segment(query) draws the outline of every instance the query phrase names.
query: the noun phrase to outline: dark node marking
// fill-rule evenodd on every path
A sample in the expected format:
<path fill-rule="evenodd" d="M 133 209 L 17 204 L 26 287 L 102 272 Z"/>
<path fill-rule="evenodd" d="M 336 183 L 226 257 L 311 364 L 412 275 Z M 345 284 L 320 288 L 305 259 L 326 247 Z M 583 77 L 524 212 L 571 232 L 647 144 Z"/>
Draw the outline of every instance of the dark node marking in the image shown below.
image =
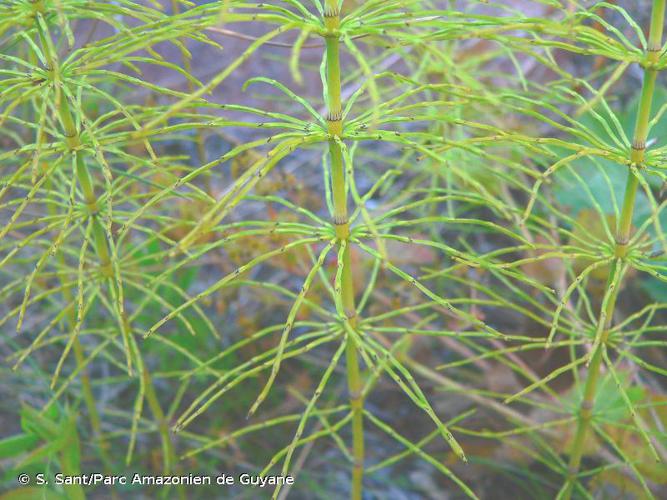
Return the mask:
<path fill-rule="evenodd" d="M 617 245 L 621 246 L 625 246 L 629 243 L 629 239 L 628 237 L 624 237 L 622 238 L 617 238 L 616 241 Z"/>
<path fill-rule="evenodd" d="M 342 117 L 342 110 L 336 112 L 332 112 L 330 110 L 327 114 L 325 119 L 330 122 L 336 122 L 341 121 Z"/>
<path fill-rule="evenodd" d="M 330 18 L 338 16 L 340 11 L 338 7 L 336 6 L 332 7 L 330 6 L 326 6 L 324 10 L 324 17 L 326 18 Z"/>
<path fill-rule="evenodd" d="M 348 220 L 346 216 L 344 216 L 334 215 L 333 220 L 335 225 L 340 226 L 340 225 L 344 225 L 348 223 Z"/>

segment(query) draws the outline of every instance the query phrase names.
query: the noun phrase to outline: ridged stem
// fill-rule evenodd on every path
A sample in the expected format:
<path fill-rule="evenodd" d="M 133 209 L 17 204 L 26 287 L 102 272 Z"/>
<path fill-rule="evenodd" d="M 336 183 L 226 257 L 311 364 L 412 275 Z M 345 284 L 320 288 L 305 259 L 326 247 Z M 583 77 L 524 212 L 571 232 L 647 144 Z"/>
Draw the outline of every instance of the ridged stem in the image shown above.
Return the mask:
<path fill-rule="evenodd" d="M 327 119 L 328 131 L 332 138 L 329 141 L 330 162 L 333 205 L 333 216 L 336 234 L 340 244 L 348 242 L 350 233 L 345 185 L 345 175 L 342 150 L 336 139 L 340 139 L 343 130 L 341 92 L 341 73 L 339 47 L 339 38 L 340 12 L 337 0 L 327 0 L 325 4 L 325 15 L 324 20 L 327 31 L 325 35 L 326 53 L 327 104 L 328 110 Z M 351 494 L 352 500 L 360 500 L 362 496 L 364 467 L 364 446 L 362 384 L 356 341 L 352 335 L 348 335 L 346 349 L 347 383 L 352 414 L 353 456 L 353 468 Z M 355 329 L 357 324 L 354 286 L 350 254 L 350 245 L 346 244 L 343 254 L 343 266 L 341 278 L 341 293 L 344 312 L 351 327 Z"/>
<path fill-rule="evenodd" d="M 94 181 L 87 166 L 80 134 L 66 96 L 60 89 L 56 104 L 57 113 L 70 154 L 74 155 L 76 179 L 81 189 L 92 225 L 93 242 L 99 262 L 102 275 L 106 278 L 109 289 L 112 295 L 119 293 L 113 271 L 113 266 L 110 254 L 110 243 L 99 214 L 99 201 L 95 192 Z M 170 465 L 175 461 L 175 457 L 169 434 L 169 427 L 158 401 L 148 369 L 144 365 L 143 374 L 149 406 L 158 423 L 160 435 L 168 455 L 165 459 L 165 474 L 170 472 Z M 61 84 L 58 58 L 47 27 L 43 29 L 38 19 L 37 26 L 40 40 L 54 87 L 57 91 Z M 87 374 L 82 368 L 81 372 L 85 378 L 84 385 L 84 399 L 88 408 L 91 425 L 99 440 L 103 461 L 107 461 L 106 456 L 106 445 L 101 438 L 101 425 Z M 78 367 L 84 362 L 83 349 L 77 337 L 73 346 Z M 131 328 L 126 313 L 121 311 L 121 328 L 129 335 Z M 67 289 L 65 293 L 66 300 L 71 300 L 71 292 Z M 42 12 L 38 11 L 36 15 L 41 17 Z"/>
<path fill-rule="evenodd" d="M 562 491 L 562 499 L 567 500 L 571 497 L 580 467 L 586 440 L 593 414 L 596 391 L 600 376 L 603 353 L 607 343 L 613 320 L 618 292 L 621 287 L 619 282 L 610 293 L 604 312 L 601 316 L 603 322 L 600 340 L 592 354 L 586 377 L 583 399 L 580 405 L 574 441 L 571 448 L 567 479 Z M 665 0 L 654 0 L 653 4 L 646 62 L 644 68 L 644 78 L 633 139 L 631 155 L 631 163 L 640 170 L 644 164 L 653 97 L 657 75 L 655 64 L 658 60 L 661 49 L 665 14 Z M 632 223 L 639 180 L 632 171 L 628 169 L 624 199 L 615 237 L 615 253 L 617 260 L 610 266 L 606 289 L 609 290 L 617 270 L 619 260 L 626 257 L 631 233 Z"/>
<path fill-rule="evenodd" d="M 101 420 L 97 408 L 90 378 L 86 367 L 84 366 L 85 356 L 83 347 L 78 337 L 74 341 L 72 345 L 76 363 L 80 376 L 82 391 L 82 396 L 87 410 L 90 426 L 93 434 L 97 439 L 100 450 L 100 454 L 106 471 L 109 472 L 111 463 L 108 453 L 108 446 L 103 437 L 101 426 Z M 67 316 L 69 327 L 73 330 L 76 324 L 76 318 L 74 309 L 70 308 Z M 67 303 L 73 301 L 73 297 L 69 286 L 63 286 L 63 294 Z M 36 14 L 44 12 L 43 2 L 39 1 L 34 4 Z M 52 58 L 49 62 L 52 71 L 55 66 L 55 62 Z M 64 264 L 64 258 L 61 252 L 58 254 L 59 260 Z M 40 29 L 40 36 L 42 36 L 42 46 L 46 45 Z"/>

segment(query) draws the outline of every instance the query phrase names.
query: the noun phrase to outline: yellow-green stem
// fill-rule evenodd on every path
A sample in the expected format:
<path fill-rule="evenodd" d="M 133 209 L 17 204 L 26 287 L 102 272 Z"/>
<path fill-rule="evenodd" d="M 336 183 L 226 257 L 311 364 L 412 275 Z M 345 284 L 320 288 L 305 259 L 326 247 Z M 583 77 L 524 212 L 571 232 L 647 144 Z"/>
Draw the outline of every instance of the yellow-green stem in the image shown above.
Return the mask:
<path fill-rule="evenodd" d="M 101 421 L 92 390 L 92 386 L 87 368 L 84 366 L 85 356 L 83 348 L 78 337 L 74 340 L 73 349 L 76 363 L 80 376 L 82 387 L 82 395 L 88 414 L 90 425 L 93 435 L 97 439 L 100 450 L 100 454 L 106 472 L 111 473 L 111 463 L 108 453 L 108 447 L 106 442 L 103 438 L 101 427 Z M 67 316 L 69 328 L 73 330 L 76 324 L 76 314 L 74 308 L 69 308 Z M 69 286 L 63 284 L 65 280 L 61 278 L 60 280 L 63 285 L 63 293 L 66 302 L 70 304 L 74 300 Z M 62 253 L 58 253 L 58 260 L 64 269 L 65 261 Z M 53 206 L 49 204 L 49 209 L 50 215 L 55 215 L 55 211 Z M 47 179 L 47 186 L 51 187 L 51 181 Z"/>
<path fill-rule="evenodd" d="M 349 241 L 350 233 L 345 185 L 345 175 L 342 151 L 339 142 L 343 128 L 342 120 L 341 79 L 339 45 L 339 37 L 340 13 L 337 0 L 327 0 L 325 4 L 325 15 L 324 20 L 327 31 L 325 35 L 326 53 L 327 107 L 328 107 L 327 122 L 330 136 L 329 145 L 333 206 L 333 216 L 337 239 L 342 243 Z M 346 349 L 347 380 L 352 415 L 352 432 L 353 438 L 352 455 L 354 459 L 351 492 L 351 499 L 360 500 L 362 496 L 364 467 L 364 449 L 362 383 L 356 341 L 352 335 L 348 335 Z M 351 328 L 355 329 L 357 324 L 354 286 L 349 243 L 343 251 L 343 266 L 341 278 L 341 291 L 344 313 Z"/>
<path fill-rule="evenodd" d="M 83 400 L 87 410 L 91 429 L 98 443 L 101 457 L 105 470 L 110 471 L 111 463 L 108 453 L 108 446 L 102 435 L 101 420 L 97 408 L 88 371 L 84 366 L 85 356 L 84 351 L 79 339 L 75 338 L 73 344 L 73 348 L 76 364 L 80 374 Z M 64 116 L 67 121 L 62 123 L 68 144 L 71 150 L 79 147 L 80 141 L 75 131 L 73 119 L 67 105 L 59 104 L 59 115 Z M 57 75 L 57 61 L 54 55 L 46 48 L 47 58 L 47 63 L 54 75 Z M 67 316 L 69 327 L 73 330 L 76 323 L 75 311 L 71 307 Z M 63 290 L 64 298 L 68 303 L 74 300 L 69 287 L 65 286 Z M 40 14 L 44 13 L 44 7 L 42 2 L 38 0 L 35 4 L 35 12 Z M 45 35 L 40 29 L 39 31 L 43 48 L 47 46 Z M 59 253 L 59 260 L 64 263 L 63 254 Z M 61 95 L 61 104 L 65 97 Z M 78 163 L 77 157 L 77 170 L 80 170 Z"/>
<path fill-rule="evenodd" d="M 119 294 L 113 271 L 113 266 L 110 254 L 110 243 L 98 212 L 99 201 L 95 192 L 93 178 L 86 163 L 81 136 L 66 96 L 62 91 L 59 70 L 59 63 L 57 55 L 54 50 L 48 27 L 44 31 L 38 22 L 38 31 L 57 98 L 56 108 L 70 154 L 74 155 L 76 177 L 83 194 L 83 198 L 91 218 L 94 246 L 99 261 L 102 274 L 106 279 L 112 295 Z M 160 434 L 166 454 L 164 461 L 166 474 L 170 472 L 171 464 L 176 460 L 170 437 L 168 423 L 160 406 L 155 391 L 148 369 L 144 366 L 143 373 L 148 403 L 158 423 Z M 83 353 L 77 338 L 75 340 L 75 356 L 78 364 L 83 363 Z M 122 311 L 121 326 L 128 334 L 132 331 L 126 314 Z M 99 430 L 99 416 L 95 410 L 90 417 L 96 419 L 93 426 Z M 83 398 L 93 398 L 92 392 Z M 66 291 L 66 300 L 68 293 L 71 300 L 71 293 Z"/>
<path fill-rule="evenodd" d="M 605 314 L 601 316 L 603 324 L 599 343 L 592 354 L 586 377 L 583 398 L 580 405 L 576 431 L 571 450 L 566 483 L 563 488 L 562 499 L 567 500 L 571 497 L 579 470 L 593 413 L 596 390 L 600 375 L 603 353 L 607 343 L 614 315 L 617 296 L 621 287 L 619 282 L 612 291 L 605 307 Z M 653 5 L 647 55 L 644 68 L 644 78 L 632 145 L 631 162 L 637 169 L 641 169 L 644 164 L 654 90 L 657 77 L 657 70 L 655 64 L 658 60 L 661 49 L 665 14 L 665 0 L 654 0 Z M 632 171 L 628 169 L 626 185 L 620 218 L 617 224 L 615 243 L 615 255 L 619 259 L 624 259 L 628 252 L 628 245 L 630 240 L 635 203 L 639 180 Z M 618 260 L 610 267 L 607 282 L 607 290 L 611 286 L 618 262 Z"/>

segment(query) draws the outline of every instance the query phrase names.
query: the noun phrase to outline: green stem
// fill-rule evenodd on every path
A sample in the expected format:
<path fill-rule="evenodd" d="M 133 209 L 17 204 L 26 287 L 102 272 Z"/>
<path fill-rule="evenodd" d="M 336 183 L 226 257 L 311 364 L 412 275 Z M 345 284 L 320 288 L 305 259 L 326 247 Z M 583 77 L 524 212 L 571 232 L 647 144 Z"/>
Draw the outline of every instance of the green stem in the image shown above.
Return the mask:
<path fill-rule="evenodd" d="M 340 244 L 348 242 L 350 233 L 345 186 L 345 174 L 341 146 L 337 141 L 342 135 L 341 71 L 340 66 L 339 40 L 340 12 L 337 0 L 327 0 L 325 4 L 325 15 L 324 20 L 327 31 L 325 36 L 326 50 L 327 105 L 328 109 L 327 117 L 328 131 L 332 138 L 329 141 L 330 162 L 335 231 Z M 362 384 L 356 341 L 352 335 L 348 335 L 346 349 L 347 379 L 352 416 L 353 449 L 352 454 L 354 463 L 352 476 L 351 499 L 360 500 L 362 496 L 364 467 L 364 444 Z M 350 253 L 350 244 L 346 244 L 343 254 L 343 266 L 341 280 L 341 292 L 344 311 L 350 326 L 355 330 L 357 322 L 354 287 Z"/>
<path fill-rule="evenodd" d="M 93 435 L 97 438 L 101 457 L 106 472 L 111 473 L 111 463 L 108 453 L 108 447 L 106 442 L 103 438 L 101 427 L 101 420 L 97 409 L 90 379 L 87 368 L 83 366 L 85 359 L 83 347 L 78 337 L 74 340 L 73 347 L 77 368 L 80 374 L 82 389 L 82 395 L 88 414 L 90 425 Z M 69 328 L 73 330 L 76 324 L 76 314 L 74 308 L 69 308 L 67 316 Z M 66 302 L 70 304 L 74 300 L 69 286 L 63 286 L 63 294 Z M 63 269 L 65 266 L 65 260 L 63 254 L 59 251 L 58 259 Z M 49 204 L 49 211 L 51 215 L 55 215 L 55 211 L 53 206 Z M 51 181 L 47 179 L 47 186 L 51 187 Z M 60 277 L 61 285 L 65 281 Z"/>
<path fill-rule="evenodd" d="M 102 275 L 106 278 L 111 296 L 119 293 L 114 275 L 110 251 L 111 246 L 99 214 L 99 201 L 95 192 L 94 181 L 86 162 L 81 136 L 66 96 L 62 91 L 59 69 L 59 63 L 46 22 L 39 23 L 39 18 L 37 25 L 41 43 L 51 75 L 53 86 L 57 93 L 56 109 L 70 152 L 74 157 L 76 175 L 92 224 L 93 240 Z M 148 369 L 144 366 L 143 373 L 148 403 L 159 425 L 159 430 L 165 453 L 165 474 L 169 474 L 175 456 L 169 432 L 169 427 L 156 395 Z M 88 407 L 93 431 L 99 434 L 100 430 L 99 416 L 95 407 L 92 412 Z M 132 330 L 126 314 L 121 310 L 121 327 L 124 335 L 130 335 Z M 78 339 L 75 339 L 74 346 L 76 362 L 80 365 L 83 361 L 83 351 Z M 94 407 L 94 400 L 88 379 L 88 394 L 84 388 L 84 399 Z M 100 440 L 103 459 L 106 452 L 105 444 Z M 68 289 L 65 296 L 66 300 L 71 300 L 71 294 Z M 128 352 L 128 369 L 132 355 Z"/>
<path fill-rule="evenodd" d="M 592 354 L 586 378 L 583 398 L 580 405 L 575 436 L 571 450 L 567 479 L 562 491 L 563 500 L 570 500 L 581 464 L 586 437 L 588 433 L 593 414 L 595 395 L 600 376 L 603 353 L 607 343 L 614 316 L 616 301 L 621 284 L 619 283 L 611 292 L 601 320 L 604 322 L 600 340 Z M 662 46 L 662 40 L 665 12 L 665 0 L 654 0 L 646 61 L 644 68 L 644 78 L 632 145 L 631 158 L 632 164 L 640 170 L 644 164 L 652 104 L 657 76 L 656 66 Z M 619 261 L 627 256 L 632 227 L 632 223 L 639 180 L 629 168 L 622 209 L 616 231 L 615 254 L 618 259 L 610 266 L 607 282 L 607 291 L 611 286 Z"/>
<path fill-rule="evenodd" d="M 87 368 L 82 366 L 85 360 L 84 350 L 78 337 L 73 341 L 73 348 L 76 364 L 79 371 L 82 387 L 82 395 L 87 410 L 90 426 L 93 434 L 97 440 L 99 446 L 101 459 L 107 472 L 111 470 L 111 461 L 108 454 L 108 447 L 106 442 L 103 438 L 101 426 L 101 420 L 97 408 L 90 378 Z M 68 319 L 69 327 L 73 330 L 76 324 L 75 309 L 69 308 Z M 45 50 L 49 56 L 47 62 L 50 66 L 52 71 L 56 72 L 56 61 L 48 48 Z M 72 293 L 69 287 L 63 287 L 64 298 L 68 303 L 73 301 Z M 73 126 L 73 122 L 69 114 L 68 128 L 65 129 L 65 133 L 68 137 L 68 144 L 72 147 L 70 143 L 69 132 Z M 45 12 L 42 2 L 35 2 L 36 14 Z M 39 32 L 43 47 L 49 46 L 45 41 L 44 34 L 40 28 Z M 64 265 L 64 258 L 62 253 L 58 253 L 58 258 Z"/>

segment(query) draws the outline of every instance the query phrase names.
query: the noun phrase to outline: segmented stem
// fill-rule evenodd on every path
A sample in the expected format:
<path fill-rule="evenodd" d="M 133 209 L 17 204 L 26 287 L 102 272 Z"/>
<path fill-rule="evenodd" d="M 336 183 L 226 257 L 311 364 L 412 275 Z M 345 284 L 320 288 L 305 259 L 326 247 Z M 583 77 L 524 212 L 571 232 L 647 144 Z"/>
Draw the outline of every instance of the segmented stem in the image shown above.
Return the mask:
<path fill-rule="evenodd" d="M 107 281 L 110 292 L 113 295 L 121 294 L 120 286 L 114 275 L 113 264 L 110 253 L 111 245 L 99 212 L 99 202 L 94 185 L 94 181 L 85 159 L 85 149 L 81 139 L 80 131 L 73 114 L 60 77 L 59 62 L 47 25 L 41 11 L 37 18 L 37 29 L 56 96 L 55 106 L 69 152 L 74 157 L 76 179 L 81 189 L 83 197 L 91 222 L 94 247 L 99 261 L 101 273 Z M 176 460 L 173 449 L 167 421 L 157 399 L 148 369 L 144 367 L 142 376 L 147 387 L 147 395 L 151 409 L 159 423 L 159 430 L 165 452 L 165 473 L 169 473 L 171 464 Z M 89 411 L 93 432 L 100 436 L 100 424 L 88 378 L 84 368 L 81 369 L 85 400 Z M 126 343 L 128 370 L 131 373 L 132 350 L 128 338 L 132 330 L 125 312 L 121 306 L 120 314 L 121 318 L 120 325 Z M 83 349 L 77 337 L 73 344 L 77 365 L 81 366 L 84 360 Z M 101 455 L 106 462 L 106 444 L 100 439 Z M 65 296 L 66 300 L 71 300 L 71 292 L 66 287 Z"/>
<path fill-rule="evenodd" d="M 569 500 L 572 494 L 581 463 L 585 442 L 592 420 L 596 390 L 600 376 L 600 370 L 612 323 L 620 284 L 610 289 L 619 261 L 627 256 L 639 180 L 629 167 L 621 214 L 617 225 L 615 251 L 616 259 L 610 267 L 607 282 L 607 299 L 600 316 L 602 330 L 599 342 L 594 347 L 587 372 L 583 398 L 579 408 L 576 433 L 571 450 L 566 483 L 563 487 L 561 499 Z M 658 71 L 655 66 L 662 48 L 662 41 L 665 12 L 665 0 L 654 0 L 653 4 L 650 31 L 644 70 L 644 78 L 631 152 L 631 161 L 634 167 L 641 169 L 644 165 L 646 146 L 648 135 L 651 109 Z"/>
<path fill-rule="evenodd" d="M 92 390 L 92 386 L 88 370 L 84 365 L 85 356 L 83 347 L 77 335 L 72 345 L 75 357 L 77 368 L 80 374 L 83 399 L 87 410 L 90 426 L 93 434 L 97 439 L 100 450 L 100 454 L 106 470 L 108 471 L 111 463 L 108 453 L 108 446 L 102 435 L 101 421 Z M 69 308 L 67 316 L 70 329 L 74 330 L 77 322 L 76 315 L 74 308 Z M 63 286 L 63 292 L 66 302 L 69 303 L 74 300 L 70 289 L 68 286 Z M 35 13 L 44 14 L 44 9 L 43 2 L 35 2 Z M 49 58 L 48 63 L 50 65 L 51 71 L 55 71 L 57 61 L 53 58 Z M 46 47 L 47 45 L 44 34 L 41 29 L 38 29 L 41 39 L 42 45 Z M 57 258 L 64 263 L 64 256 L 60 252 Z M 50 184 L 51 180 L 47 178 L 47 183 Z M 72 147 L 68 139 L 68 146 Z M 50 211 L 53 207 L 49 205 Z M 64 280 L 60 281 L 64 284 Z M 48 48 L 46 51 L 49 54 Z"/>
<path fill-rule="evenodd" d="M 329 157 L 330 163 L 333 206 L 333 220 L 339 245 L 346 242 L 342 257 L 341 296 L 345 316 L 351 328 L 356 330 L 357 317 L 356 313 L 355 296 L 351 264 L 349 239 L 350 233 L 343 155 L 340 144 L 335 140 L 343 135 L 343 111 L 341 97 L 341 73 L 339 47 L 340 41 L 340 9 L 337 0 L 326 0 L 324 13 L 326 53 L 327 104 L 328 112 L 326 117 L 328 132 L 331 137 L 329 141 Z M 348 335 L 346 349 L 347 378 L 352 417 L 353 449 L 353 468 L 351 498 L 361 500 L 364 467 L 363 403 L 362 394 L 362 383 L 358 355 L 358 348 L 354 335 Z"/>

